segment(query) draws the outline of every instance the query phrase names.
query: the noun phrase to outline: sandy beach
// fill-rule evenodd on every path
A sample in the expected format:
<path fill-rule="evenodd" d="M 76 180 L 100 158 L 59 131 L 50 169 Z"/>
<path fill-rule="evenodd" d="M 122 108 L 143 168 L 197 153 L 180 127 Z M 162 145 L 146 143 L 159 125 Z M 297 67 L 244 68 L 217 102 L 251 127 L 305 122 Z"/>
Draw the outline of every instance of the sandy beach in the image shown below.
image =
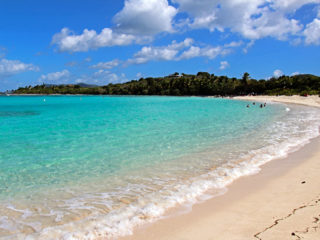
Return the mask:
<path fill-rule="evenodd" d="M 319 96 L 314 95 L 312 96 L 304 97 L 296 95 L 292 96 L 245 96 L 235 97 L 232 99 L 245 100 L 254 101 L 267 102 L 271 102 L 269 101 L 276 102 L 284 103 L 297 104 L 311 106 L 316 107 L 320 107 L 320 100 Z"/>
<path fill-rule="evenodd" d="M 177 239 L 181 240 L 208 239 L 246 240 L 251 239 L 279 239 L 283 240 L 290 239 L 320 239 L 320 182 L 319 178 L 320 170 L 320 138 L 318 137 L 298 151 L 290 154 L 287 158 L 272 161 L 264 165 L 258 174 L 240 178 L 229 186 L 226 194 L 211 199 L 193 206 L 192 211 L 182 214 L 178 214 L 141 228 L 136 229 L 133 236 L 126 237 L 122 239 Z M 251 96 L 247 97 L 238 97 L 234 99 L 267 102 L 271 101 L 320 107 L 320 98 L 316 96 L 305 97 L 295 96 L 290 97 L 284 96 Z"/>

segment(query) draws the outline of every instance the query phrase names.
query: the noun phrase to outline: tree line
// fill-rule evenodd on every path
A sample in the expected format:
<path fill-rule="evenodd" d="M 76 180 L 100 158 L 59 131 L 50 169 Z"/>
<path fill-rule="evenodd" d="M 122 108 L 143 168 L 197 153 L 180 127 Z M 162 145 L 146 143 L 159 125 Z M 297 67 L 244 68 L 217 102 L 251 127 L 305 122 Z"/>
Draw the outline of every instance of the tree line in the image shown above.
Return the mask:
<path fill-rule="evenodd" d="M 184 96 L 196 95 L 199 96 L 229 96 L 255 94 L 256 95 L 307 95 L 320 94 L 320 77 L 309 74 L 303 74 L 292 76 L 286 76 L 274 77 L 267 80 L 264 79 L 258 80 L 251 78 L 248 73 L 244 73 L 242 79 L 232 78 L 225 76 L 218 76 L 205 72 L 200 72 L 195 75 L 175 73 L 165 77 L 158 77 L 154 78 L 150 77 L 137 80 L 133 80 L 129 82 L 116 84 L 111 83 L 105 86 L 83 86 L 75 84 L 53 85 L 48 85 L 44 84 L 40 85 L 21 87 L 12 92 L 16 94 L 81 94 L 104 95 L 161 95 Z"/>

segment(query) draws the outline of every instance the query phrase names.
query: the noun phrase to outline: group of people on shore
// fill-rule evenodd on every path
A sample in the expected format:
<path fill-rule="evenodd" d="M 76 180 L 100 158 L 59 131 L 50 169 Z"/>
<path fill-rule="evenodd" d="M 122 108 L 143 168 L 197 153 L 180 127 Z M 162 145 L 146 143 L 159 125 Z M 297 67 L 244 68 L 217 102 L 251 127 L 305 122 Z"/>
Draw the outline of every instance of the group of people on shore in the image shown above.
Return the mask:
<path fill-rule="evenodd" d="M 266 106 L 266 101 L 263 105 L 261 102 L 260 107 L 261 108 L 267 107 Z M 256 105 L 255 101 L 254 103 L 253 101 L 252 105 Z M 250 108 L 250 104 L 249 105 L 248 103 L 247 108 Z"/>

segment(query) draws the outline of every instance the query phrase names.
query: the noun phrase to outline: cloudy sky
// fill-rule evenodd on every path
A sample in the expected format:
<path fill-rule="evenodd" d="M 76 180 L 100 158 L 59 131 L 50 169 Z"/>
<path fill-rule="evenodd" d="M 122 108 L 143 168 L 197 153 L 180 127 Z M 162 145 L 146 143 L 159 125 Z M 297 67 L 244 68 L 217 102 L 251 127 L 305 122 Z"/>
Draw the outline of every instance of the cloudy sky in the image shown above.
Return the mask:
<path fill-rule="evenodd" d="M 140 0 L 27 0 L 12 0 L 0 2 L 0 90 L 14 89 L 20 86 L 48 83 L 54 84 L 83 82 L 102 85 L 121 82 L 148 76 L 163 76 L 174 72 L 194 73 L 205 71 L 219 75 L 239 77 L 245 72 L 249 72 L 251 76 L 258 79 L 285 74 L 309 73 L 320 75 L 320 0 Z"/>

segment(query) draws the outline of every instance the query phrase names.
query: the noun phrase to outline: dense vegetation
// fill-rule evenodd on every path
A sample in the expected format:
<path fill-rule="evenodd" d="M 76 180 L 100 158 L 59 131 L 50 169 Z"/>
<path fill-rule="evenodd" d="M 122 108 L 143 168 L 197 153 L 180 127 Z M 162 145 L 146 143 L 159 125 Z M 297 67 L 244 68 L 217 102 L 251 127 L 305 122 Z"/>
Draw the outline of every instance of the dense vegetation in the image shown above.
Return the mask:
<path fill-rule="evenodd" d="M 68 94 L 119 95 L 173 95 L 177 96 L 192 95 L 197 95 L 201 96 L 210 95 L 222 96 L 255 94 L 280 95 L 291 95 L 298 94 L 302 95 L 315 94 L 320 94 L 320 77 L 307 74 L 292 76 L 282 76 L 278 78 L 272 78 L 268 80 L 259 80 L 251 79 L 248 73 L 245 73 L 241 79 L 231 78 L 224 76 L 217 76 L 204 72 L 200 72 L 196 75 L 190 75 L 184 74 L 180 75 L 176 73 L 166 77 L 158 78 L 143 78 L 120 84 L 111 84 L 104 86 L 75 85 L 71 84 L 67 85 L 44 85 L 30 86 L 18 89 L 12 92 L 18 94 Z"/>

